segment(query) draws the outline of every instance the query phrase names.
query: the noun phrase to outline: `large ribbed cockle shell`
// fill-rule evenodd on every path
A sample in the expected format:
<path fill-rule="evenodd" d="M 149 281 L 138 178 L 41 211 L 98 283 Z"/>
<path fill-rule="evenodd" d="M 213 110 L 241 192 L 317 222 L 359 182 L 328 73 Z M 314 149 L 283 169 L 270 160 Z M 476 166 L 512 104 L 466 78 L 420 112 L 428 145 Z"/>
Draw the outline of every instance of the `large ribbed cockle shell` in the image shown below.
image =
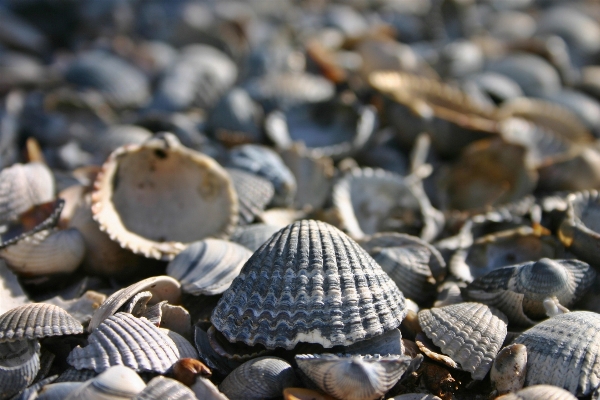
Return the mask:
<path fill-rule="evenodd" d="M 500 312 L 480 303 L 460 303 L 443 307 L 423 310 L 418 313 L 419 324 L 428 338 L 441 349 L 442 353 L 448 356 L 459 365 L 461 369 L 470 372 L 473 379 L 482 380 L 489 370 L 507 334 L 507 318 Z"/>
<path fill-rule="evenodd" d="M 250 259 L 216 306 L 211 317 L 212 324 L 231 342 L 242 342 L 249 345 L 261 344 L 270 349 L 281 347 L 291 350 L 299 342 L 317 343 L 329 348 L 338 345 L 347 345 L 379 335 L 398 326 L 406 314 L 404 297 L 395 284 L 374 260 L 355 242 L 336 228 L 326 223 L 312 220 L 302 220 L 289 225 L 273 235 Z"/>
<path fill-rule="evenodd" d="M 140 376 L 133 369 L 120 365 L 116 365 L 109 368 L 94 378 L 89 380 L 82 384 L 70 393 L 64 400 L 90 399 L 91 400 L 124 400 L 131 399 L 145 389 L 146 385 Z"/>
<path fill-rule="evenodd" d="M 593 284 L 596 276 L 595 271 L 586 263 L 576 260 L 555 260 L 543 258 L 537 261 L 496 269 L 470 283 L 465 290 L 466 294 L 473 300 L 495 307 L 507 315 L 510 322 L 520 325 L 529 326 L 533 325 L 535 319 L 543 319 L 547 315 L 543 304 L 544 300 L 554 296 L 562 306 L 569 307 L 583 297 Z"/>
<path fill-rule="evenodd" d="M 173 134 L 165 133 L 154 137 L 141 145 L 126 145 L 115 150 L 104 164 L 95 182 L 92 197 L 92 212 L 101 229 L 122 246 L 137 254 L 166 261 L 170 260 L 190 243 L 208 237 L 228 237 L 238 222 L 238 202 L 234 187 L 227 173 L 214 159 L 183 146 Z"/>
<path fill-rule="evenodd" d="M 40 368 L 40 343 L 36 340 L 21 340 L 16 341 L 0 343 L 0 400 L 8 399 L 31 384 L 36 376 Z"/>
<path fill-rule="evenodd" d="M 73 335 L 84 333 L 84 329 L 81 323 L 60 307 L 51 304 L 43 303 L 32 303 L 17 307 L 5 313 L 0 316 L 0 342 L 21 340 L 24 339 L 39 339 L 52 336 Z"/>
<path fill-rule="evenodd" d="M 97 372 L 102 372 L 114 365 L 124 365 L 138 371 L 150 371 L 164 374 L 180 357 L 197 357 L 197 354 L 190 344 L 178 347 L 177 343 L 166 333 L 151 323 L 145 318 L 137 318 L 127 313 L 117 313 L 104 320 L 91 334 L 88 338 L 88 345 L 82 348 L 78 346 L 72 350 L 67 359 L 68 363 L 78 369 L 93 369 Z"/>
<path fill-rule="evenodd" d="M 295 359 L 300 369 L 322 390 L 338 399 L 351 400 L 371 400 L 378 399 L 390 390 L 400 379 L 411 363 L 412 359 L 405 355 L 383 356 L 340 356 L 328 354 L 320 355 L 297 355 Z"/>
<path fill-rule="evenodd" d="M 558 315 L 537 324 L 517 337 L 514 343 L 526 345 L 528 356 L 525 386 L 544 384 L 562 387 L 577 396 L 587 396 L 600 386 L 600 361 L 598 357 L 600 350 L 600 315 L 594 312 L 582 311 L 576 311 Z"/>

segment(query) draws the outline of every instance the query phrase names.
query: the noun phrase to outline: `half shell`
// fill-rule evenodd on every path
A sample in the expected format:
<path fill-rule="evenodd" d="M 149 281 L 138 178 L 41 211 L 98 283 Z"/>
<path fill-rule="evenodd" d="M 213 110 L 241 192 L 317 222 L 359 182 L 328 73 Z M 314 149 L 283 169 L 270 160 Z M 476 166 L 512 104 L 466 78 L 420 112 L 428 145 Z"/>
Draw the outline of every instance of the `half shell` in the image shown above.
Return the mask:
<path fill-rule="evenodd" d="M 40 343 L 36 340 L 23 340 L 19 341 L 5 342 L 0 343 L 0 399 L 7 399 L 25 388 L 32 383 L 40 368 Z"/>
<path fill-rule="evenodd" d="M 63 309 L 54 305 L 45 303 L 34 303 L 17 307 L 5 313 L 0 316 L 0 342 L 11 341 L 26 339 L 39 339 L 52 336 L 73 335 L 84 333 L 83 325 Z"/>

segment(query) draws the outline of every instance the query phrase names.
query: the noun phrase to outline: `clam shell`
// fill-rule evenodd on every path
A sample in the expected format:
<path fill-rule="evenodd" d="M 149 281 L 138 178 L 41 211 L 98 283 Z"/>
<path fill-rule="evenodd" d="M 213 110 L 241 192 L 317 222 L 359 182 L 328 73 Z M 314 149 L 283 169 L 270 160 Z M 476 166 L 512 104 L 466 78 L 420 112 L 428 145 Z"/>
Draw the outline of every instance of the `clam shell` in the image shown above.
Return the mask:
<path fill-rule="evenodd" d="M 257 250 L 275 233 L 280 229 L 279 227 L 260 223 L 254 224 L 238 227 L 230 237 L 230 241 L 237 243 L 249 249 L 253 252 Z"/>
<path fill-rule="evenodd" d="M 274 357 L 261 357 L 246 362 L 231 372 L 219 386 L 219 389 L 227 398 L 245 400 L 256 399 L 275 398 L 280 396 L 284 388 L 298 385 L 298 380 L 291 365 L 286 361 L 280 358 Z"/>
<path fill-rule="evenodd" d="M 116 365 L 109 368 L 94 378 L 85 382 L 67 396 L 65 400 L 87 399 L 94 400 L 125 400 L 130 399 L 142 391 L 147 386 L 136 372 L 129 368 L 120 365 Z"/>
<path fill-rule="evenodd" d="M 166 272 L 181 283 L 183 292 L 195 295 L 215 295 L 224 292 L 241 270 L 244 264 L 251 256 L 252 252 L 241 245 L 218 239 L 205 239 L 205 240 L 193 243 L 175 257 L 169 264 Z"/>
<path fill-rule="evenodd" d="M 239 221 L 240 225 L 252 223 L 256 217 L 261 214 L 266 207 L 271 201 L 274 195 L 274 188 L 272 183 L 268 180 L 244 171 L 236 169 L 227 169 L 238 196 L 240 219 Z"/>
<path fill-rule="evenodd" d="M 49 202 L 54 200 L 56 190 L 53 174 L 46 165 L 36 162 L 27 164 L 17 164 L 3 169 L 0 173 L 0 222 L 13 221 L 17 219 L 19 215 L 30 209 L 33 206 Z"/>
<path fill-rule="evenodd" d="M 168 335 L 152 324 L 145 318 L 138 318 L 126 313 L 118 313 L 105 319 L 88 337 L 88 345 L 82 348 L 78 346 L 72 350 L 67 359 L 68 363 L 78 369 L 93 369 L 97 372 L 102 372 L 114 365 L 124 365 L 137 371 L 148 371 L 164 373 L 180 358 L 181 352 L 177 345 Z M 183 348 L 183 352 L 188 352 L 189 348 Z"/>
<path fill-rule="evenodd" d="M 449 356 L 456 362 L 460 364 L 460 368 L 471 373 L 472 378 L 476 380 L 482 380 L 489 370 L 507 334 L 507 326 L 506 317 L 498 311 L 492 310 L 488 306 L 478 303 L 462 303 L 443 307 L 419 311 L 418 316 L 419 322 L 423 331 L 443 353 Z"/>
<path fill-rule="evenodd" d="M 510 322 L 526 326 L 535 324 L 531 319 L 540 319 L 545 317 L 546 313 L 543 303 L 546 298 L 556 296 L 557 300 L 562 306 L 569 307 L 578 301 L 590 288 L 594 282 L 596 275 L 595 271 L 587 264 L 577 260 L 554 260 L 543 258 L 538 261 L 526 263 L 494 270 L 470 283 L 465 290 L 469 298 L 497 308 L 507 315 Z"/>
<path fill-rule="evenodd" d="M 503 348 L 496 357 L 490 371 L 490 379 L 498 394 L 503 394 L 517 391 L 523 387 L 525 381 L 527 361 L 527 350 L 525 346 L 521 344 L 513 344 Z"/>
<path fill-rule="evenodd" d="M 39 339 L 52 336 L 73 335 L 82 334 L 84 330 L 80 322 L 75 319 L 71 315 L 61 308 L 51 304 L 43 303 L 34 303 L 17 307 L 5 313 L 0 316 L 0 342 L 11 341 L 26 339 Z"/>
<path fill-rule="evenodd" d="M 398 382 L 411 363 L 411 358 L 403 355 L 393 356 L 348 356 L 344 357 L 328 354 L 320 355 L 297 355 L 295 359 L 300 369 L 322 390 L 338 399 L 355 400 L 374 400 L 384 395 Z"/>
<path fill-rule="evenodd" d="M 567 391 L 561 388 L 549 384 L 545 385 L 534 385 L 518 391 L 514 393 L 507 394 L 503 396 L 498 397 L 497 400 L 576 400 L 577 398 Z"/>
<path fill-rule="evenodd" d="M 320 221 L 304 220 L 290 225 L 273 235 L 250 259 L 216 306 L 211 317 L 212 324 L 231 342 L 243 342 L 249 345 L 262 344 L 269 348 L 282 347 L 290 350 L 299 342 L 318 343 L 328 348 L 337 345 L 349 345 L 357 341 L 370 338 L 397 327 L 405 316 L 404 297 L 393 282 L 375 261 L 355 242 L 336 228 Z M 277 320 L 276 326 L 269 321 Z"/>
<path fill-rule="evenodd" d="M 159 400 L 163 399 L 184 400 L 196 400 L 197 398 L 193 391 L 186 386 L 175 380 L 161 376 L 157 376 L 150 381 L 144 389 L 133 397 L 132 400 Z"/>
<path fill-rule="evenodd" d="M 24 389 L 32 383 L 40 368 L 40 343 L 36 340 L 22 340 L 18 341 L 4 342 L 0 343 L 0 398 L 5 399 L 9 398 Z"/>
<path fill-rule="evenodd" d="M 597 253 L 596 249 L 600 240 L 600 193 L 596 190 L 591 190 L 568 194 L 567 200 L 567 210 L 566 215 L 559 229 L 558 236 L 563 244 L 580 259 L 589 263 L 593 266 L 600 266 L 600 258 Z"/>
<path fill-rule="evenodd" d="M 226 172 L 213 159 L 198 152 L 183 147 L 172 134 L 165 134 L 140 145 L 124 146 L 114 151 L 104 165 L 95 182 L 92 197 L 92 211 L 101 228 L 114 240 L 135 253 L 151 258 L 170 260 L 189 243 L 209 236 L 226 237 L 231 233 L 238 219 L 238 203 L 234 188 Z"/>
<path fill-rule="evenodd" d="M 541 384 L 560 386 L 577 396 L 586 396 L 593 392 L 600 384 L 600 363 L 596 356 L 600 350 L 600 314 L 584 311 L 575 311 L 569 313 L 558 315 L 542 322 L 529 329 L 516 338 L 514 343 L 526 345 L 527 351 L 527 372 L 525 386 Z"/>

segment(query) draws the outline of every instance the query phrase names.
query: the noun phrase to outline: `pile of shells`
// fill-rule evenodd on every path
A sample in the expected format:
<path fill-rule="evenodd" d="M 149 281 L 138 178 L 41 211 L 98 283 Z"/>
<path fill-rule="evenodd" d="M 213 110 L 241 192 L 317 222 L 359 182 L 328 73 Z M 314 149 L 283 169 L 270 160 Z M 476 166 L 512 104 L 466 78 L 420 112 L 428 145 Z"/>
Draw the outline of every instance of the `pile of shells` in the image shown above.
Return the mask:
<path fill-rule="evenodd" d="M 344 1 L 202 0 L 102 1 L 0 0 L 0 399 L 350 399 L 600 399 L 600 255 L 600 3 L 592 1 L 534 1 L 378 0 Z"/>

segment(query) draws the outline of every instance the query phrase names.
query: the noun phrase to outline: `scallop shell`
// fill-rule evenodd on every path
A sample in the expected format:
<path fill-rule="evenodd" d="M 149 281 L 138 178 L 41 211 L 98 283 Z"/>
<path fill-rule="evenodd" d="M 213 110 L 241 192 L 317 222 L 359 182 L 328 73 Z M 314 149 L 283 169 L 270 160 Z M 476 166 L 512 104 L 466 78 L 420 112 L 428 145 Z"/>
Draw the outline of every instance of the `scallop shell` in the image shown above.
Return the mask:
<path fill-rule="evenodd" d="M 121 365 L 116 365 L 109 368 L 94 378 L 85 382 L 67 396 L 65 400 L 87 399 L 94 400 L 125 400 L 130 399 L 140 393 L 147 386 L 136 372 L 131 369 Z"/>
<path fill-rule="evenodd" d="M 449 356 L 460 365 L 460 368 L 471 373 L 472 378 L 476 380 L 482 380 L 489 370 L 507 334 L 507 326 L 506 317 L 498 311 L 492 310 L 488 306 L 477 303 L 461 303 L 443 307 L 419 311 L 418 316 L 419 322 L 424 332 L 443 353 Z"/>
<path fill-rule="evenodd" d="M 0 315 L 0 342 L 11 341 L 26 339 L 39 339 L 52 336 L 73 335 L 82 334 L 84 329 L 80 322 L 75 319 L 63 309 L 54 305 L 45 303 L 33 303 L 20 306 Z"/>
<path fill-rule="evenodd" d="M 396 284 L 406 297 L 419 303 L 429 300 L 435 295 L 436 283 L 443 281 L 445 276 L 446 264 L 441 255 L 435 248 L 419 238 L 404 234 L 390 233 L 381 233 L 372 236 L 361 244 Z"/>
<path fill-rule="evenodd" d="M 526 375 L 527 357 L 527 350 L 525 346 L 521 344 L 513 344 L 503 348 L 496 357 L 490 371 L 490 379 L 492 384 L 496 389 L 499 395 L 511 392 L 515 392 L 522 388 L 524 384 Z"/>
<path fill-rule="evenodd" d="M 163 399 L 184 400 L 197 400 L 197 398 L 193 391 L 186 386 L 175 380 L 161 376 L 157 376 L 150 381 L 144 389 L 133 397 L 132 400 L 159 400 Z"/>
<path fill-rule="evenodd" d="M 36 162 L 26 164 L 16 164 L 3 169 L 0 173 L 0 221 L 4 222 L 17 220 L 20 215 L 34 206 L 52 201 L 55 197 L 56 190 L 53 174 L 46 165 Z"/>
<path fill-rule="evenodd" d="M 338 399 L 353 400 L 374 400 L 384 395 L 398 382 L 411 363 L 411 358 L 403 355 L 393 356 L 348 356 L 344 357 L 328 354 L 320 355 L 297 355 L 295 359 L 300 369 L 322 390 Z"/>
<path fill-rule="evenodd" d="M 545 317 L 546 313 L 543 303 L 546 298 L 555 296 L 562 306 L 569 307 L 578 301 L 590 288 L 594 282 L 596 275 L 595 271 L 587 264 L 577 260 L 554 260 L 543 258 L 538 261 L 526 263 L 494 270 L 470 283 L 465 290 L 469 298 L 497 308 L 506 314 L 510 322 L 527 326 L 534 325 L 533 319 L 541 319 Z"/>
<path fill-rule="evenodd" d="M 252 252 L 241 245 L 218 239 L 205 239 L 205 240 L 193 243 L 175 257 L 167 267 L 167 274 L 178 280 L 182 285 L 182 290 L 186 293 L 194 295 L 215 295 L 224 292 L 241 270 L 244 264 L 251 256 Z"/>
<path fill-rule="evenodd" d="M 405 316 L 404 297 L 393 282 L 375 261 L 355 242 L 336 228 L 320 221 L 304 220 L 290 225 L 273 235 L 250 259 L 216 306 L 211 317 L 212 324 L 231 342 L 243 342 L 249 345 L 262 344 L 269 348 L 282 347 L 290 350 L 299 342 L 317 343 L 329 348 L 336 345 L 349 345 L 355 342 L 379 335 L 398 326 Z M 265 318 L 278 321 L 276 325 L 267 322 Z"/>
<path fill-rule="evenodd" d="M 518 391 L 514 393 L 507 394 L 499 397 L 495 400 L 576 400 L 577 398 L 567 391 L 561 388 L 548 384 L 546 385 L 534 385 Z"/>
<path fill-rule="evenodd" d="M 518 336 L 514 343 L 525 345 L 528 353 L 526 386 L 541 384 L 560 386 L 577 396 L 586 396 L 593 392 L 600 384 L 600 362 L 596 356 L 600 350 L 600 314 L 584 311 L 575 311 L 556 316 L 541 322 Z"/>
<path fill-rule="evenodd" d="M 239 221 L 240 225 L 252 223 L 258 215 L 260 215 L 266 207 L 271 201 L 274 195 L 274 188 L 272 183 L 268 180 L 244 171 L 236 169 L 226 169 L 229 174 L 238 196 L 240 217 Z"/>
<path fill-rule="evenodd" d="M 230 237 L 230 241 L 237 243 L 249 249 L 253 252 L 257 250 L 275 233 L 280 229 L 279 227 L 260 223 L 254 224 L 238 227 Z"/>
<path fill-rule="evenodd" d="M 558 236 L 563 244 L 580 259 L 589 263 L 593 266 L 600 266 L 600 258 L 597 254 L 596 249 L 600 240 L 600 193 L 596 190 L 591 190 L 568 194 L 567 200 L 567 210 L 566 215 L 559 229 Z"/>
<path fill-rule="evenodd" d="M 0 343 L 0 399 L 7 399 L 24 389 L 33 382 L 40 368 L 40 343 L 36 340 L 23 340 Z"/>
<path fill-rule="evenodd" d="M 68 363 L 78 369 L 93 369 L 97 372 L 102 372 L 114 365 L 124 365 L 138 371 L 148 371 L 164 373 L 180 358 L 181 354 L 180 350 L 174 341 L 168 335 L 152 324 L 145 318 L 138 318 L 126 313 L 118 313 L 105 319 L 88 337 L 88 345 L 83 348 L 79 347 L 74 348 L 66 359 Z M 186 348 L 182 349 L 187 352 Z"/>
<path fill-rule="evenodd" d="M 366 168 L 362 169 L 353 169 L 334 185 L 332 195 L 333 206 L 338 212 L 342 219 L 342 226 L 354 239 L 360 239 L 368 235 L 383 231 L 399 231 L 420 236 L 425 240 L 430 240 L 437 236 L 443 224 L 443 215 L 431 206 L 427 197 L 411 183 L 400 176 L 383 170 Z"/>
<path fill-rule="evenodd" d="M 261 357 L 246 362 L 231 372 L 219 386 L 219 389 L 227 398 L 245 400 L 256 399 L 275 398 L 280 396 L 284 388 L 298 385 L 298 380 L 291 365 L 286 361 L 280 358 L 274 357 Z"/>
<path fill-rule="evenodd" d="M 96 180 L 92 197 L 92 212 L 101 229 L 108 233 L 111 238 L 135 253 L 151 258 L 170 260 L 189 243 L 209 236 L 226 237 L 233 231 L 238 219 L 238 203 L 234 188 L 226 172 L 213 159 L 198 152 L 183 147 L 171 133 L 154 138 L 142 145 L 125 146 L 114 151 L 104 165 Z"/>

